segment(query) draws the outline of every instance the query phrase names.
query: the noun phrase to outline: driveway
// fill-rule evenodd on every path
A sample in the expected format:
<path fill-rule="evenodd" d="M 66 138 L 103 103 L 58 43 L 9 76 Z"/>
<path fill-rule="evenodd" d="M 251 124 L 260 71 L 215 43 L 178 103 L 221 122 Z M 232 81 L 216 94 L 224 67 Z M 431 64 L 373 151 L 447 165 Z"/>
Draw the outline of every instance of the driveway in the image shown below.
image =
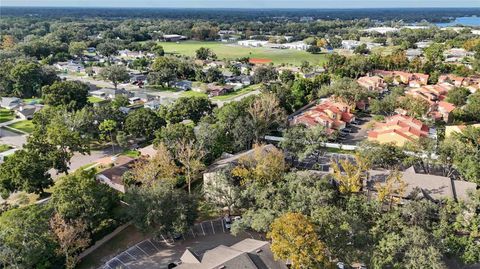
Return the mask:
<path fill-rule="evenodd" d="M 90 155 L 83 155 L 79 153 L 75 153 L 71 160 L 69 172 L 71 173 L 77 169 L 86 165 L 91 164 L 95 162 L 99 159 L 109 156 L 111 156 L 112 152 L 111 148 L 108 147 L 108 148 L 101 150 L 90 151 Z M 57 174 L 55 169 L 51 169 L 50 172 L 51 175 L 54 180 L 63 175 L 64 174 Z"/>
<path fill-rule="evenodd" d="M 0 144 L 6 144 L 14 147 L 18 149 L 21 149 L 26 142 L 27 138 L 27 136 L 25 135 L 19 134 L 6 129 L 7 128 L 0 128 Z M 10 122 L 8 123 L 10 124 L 14 121 Z"/>

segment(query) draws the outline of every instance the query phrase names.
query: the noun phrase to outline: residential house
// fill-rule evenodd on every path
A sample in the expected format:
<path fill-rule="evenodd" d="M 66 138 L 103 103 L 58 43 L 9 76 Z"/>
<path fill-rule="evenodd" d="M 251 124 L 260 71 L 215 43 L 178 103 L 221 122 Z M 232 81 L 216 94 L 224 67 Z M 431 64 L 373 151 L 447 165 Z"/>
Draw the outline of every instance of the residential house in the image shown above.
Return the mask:
<path fill-rule="evenodd" d="M 420 49 L 424 49 L 430 46 L 433 42 L 431 41 L 422 41 L 415 43 L 415 46 Z"/>
<path fill-rule="evenodd" d="M 233 91 L 234 90 L 234 86 L 232 85 L 217 85 L 213 83 L 209 84 L 208 85 L 207 92 L 210 97 L 224 95 Z"/>
<path fill-rule="evenodd" d="M 428 137 L 429 131 L 429 127 L 418 120 L 408 116 L 402 115 L 394 115 L 386 118 L 384 123 L 377 123 L 372 131 L 368 132 L 368 140 L 372 141 L 376 141 L 382 144 L 389 143 L 393 143 L 398 146 L 402 146 L 408 142 L 413 142 L 419 139 L 424 137 Z"/>
<path fill-rule="evenodd" d="M 132 94 L 128 91 L 124 89 L 104 88 L 100 88 L 102 89 L 91 91 L 88 93 L 92 96 L 93 96 L 104 99 L 115 99 L 115 97 L 120 96 L 130 97 L 131 95 Z"/>
<path fill-rule="evenodd" d="M 294 42 L 281 44 L 282 48 L 291 49 L 296 50 L 305 51 L 310 48 L 310 45 L 307 44 L 303 41 L 296 41 L 298 42 Z"/>
<path fill-rule="evenodd" d="M 465 128 L 467 128 L 467 126 L 470 126 L 476 128 L 480 128 L 480 123 L 476 124 L 466 125 L 458 125 L 446 126 L 445 129 L 445 138 L 448 138 L 452 136 L 456 133 L 462 133 Z"/>
<path fill-rule="evenodd" d="M 407 85 L 411 87 L 418 87 L 423 86 L 428 84 L 429 74 L 412 73 L 401 71 L 394 71 L 378 70 L 374 70 L 371 75 L 383 77 L 384 79 L 388 77 L 392 78 L 394 83 L 397 84 L 402 84 Z"/>
<path fill-rule="evenodd" d="M 324 99 L 318 104 L 312 107 L 293 117 L 290 124 L 303 124 L 308 127 L 312 127 L 317 125 L 321 125 L 325 127 L 331 134 L 336 130 L 340 130 L 346 128 L 347 125 L 355 120 L 355 116 L 351 113 L 350 108 L 347 104 L 329 99 Z"/>
<path fill-rule="evenodd" d="M 358 84 L 366 88 L 370 91 L 379 92 L 383 92 L 388 89 L 387 88 L 387 84 L 381 77 L 377 76 L 364 76 L 357 79 Z"/>
<path fill-rule="evenodd" d="M 423 55 L 423 51 L 420 49 L 410 49 L 406 50 L 406 55 L 407 57 L 410 61 L 417 57 L 419 57 Z"/>
<path fill-rule="evenodd" d="M 109 186 L 114 189 L 120 192 L 125 193 L 125 186 L 122 177 L 127 171 L 131 170 L 136 160 L 132 158 L 125 156 L 119 156 L 114 162 L 115 166 L 114 166 L 99 173 L 95 176 L 98 181 Z"/>
<path fill-rule="evenodd" d="M 472 56 L 474 55 L 470 52 L 469 52 L 462 48 L 451 48 L 451 49 L 444 51 L 444 55 L 446 63 L 447 62 L 458 62 L 462 60 L 466 57 L 468 56 Z"/>
<path fill-rule="evenodd" d="M 130 76 L 130 80 L 129 80 L 131 84 L 137 84 L 141 83 L 143 84 L 147 83 L 147 75 L 143 74 L 131 74 Z"/>
<path fill-rule="evenodd" d="M 176 100 L 174 98 L 164 97 L 160 97 L 153 100 L 149 101 L 144 104 L 144 107 L 153 110 L 157 110 L 163 105 L 167 105 L 172 103 Z"/>
<path fill-rule="evenodd" d="M 182 40 L 186 40 L 187 38 L 186 36 L 175 34 L 167 34 L 162 36 L 163 40 L 169 42 L 177 42 Z"/>
<path fill-rule="evenodd" d="M 138 100 L 144 103 L 149 101 L 155 98 L 153 97 L 155 96 L 150 95 L 145 92 L 134 91 L 133 96 L 138 98 Z"/>
<path fill-rule="evenodd" d="M 70 61 L 66 62 L 58 62 L 53 66 L 62 72 L 67 73 L 69 72 L 74 73 L 85 72 L 85 70 L 84 66 L 80 64 L 73 61 Z"/>
<path fill-rule="evenodd" d="M 176 89 L 187 91 L 192 89 L 192 85 L 193 85 L 192 81 L 184 80 L 179 80 L 181 81 L 176 81 L 171 84 L 172 87 Z"/>
<path fill-rule="evenodd" d="M 7 109 L 13 109 L 19 106 L 22 102 L 23 101 L 19 98 L 15 97 L 1 97 L 0 106 Z"/>
<path fill-rule="evenodd" d="M 242 40 L 237 42 L 238 44 L 238 45 L 246 47 L 262 47 L 269 43 L 267 42 L 269 41 L 255 40 Z"/>
<path fill-rule="evenodd" d="M 229 192 L 231 187 L 230 185 L 224 185 L 220 182 L 216 180 L 217 176 L 218 176 L 235 167 L 243 157 L 244 158 L 252 156 L 255 152 L 255 149 L 245 151 L 241 152 L 234 155 L 225 153 L 205 170 L 203 174 L 203 190 L 206 197 L 210 196 L 210 198 L 215 199 L 211 195 L 211 189 L 220 189 L 225 192 Z M 261 152 L 267 153 L 275 149 L 275 146 L 271 144 L 262 145 Z M 221 199 L 219 202 L 223 202 Z"/>
<path fill-rule="evenodd" d="M 187 248 L 183 255 L 181 257 L 181 263 L 175 268 L 182 269 L 254 269 L 286 269 L 288 268 L 284 262 L 275 259 L 273 254 L 271 251 L 269 242 L 247 238 L 229 247 L 222 245 L 220 245 L 210 250 L 207 250 L 203 255 L 199 255 L 190 249 Z"/>
<path fill-rule="evenodd" d="M 424 100 L 428 102 L 430 106 L 428 113 L 434 120 L 442 120 L 446 122 L 450 121 L 452 111 L 456 108 L 454 105 L 445 101 L 446 95 L 453 86 L 447 83 L 442 83 L 435 85 L 429 85 L 418 88 L 414 88 L 410 89 L 406 92 L 406 95 L 410 95 Z"/>
<path fill-rule="evenodd" d="M 15 113 L 16 117 L 17 117 L 24 120 L 29 120 L 33 119 L 34 114 L 42 109 L 43 109 L 44 106 L 42 105 L 35 104 L 33 105 L 22 105 L 18 107 L 15 111 Z"/>
<path fill-rule="evenodd" d="M 438 83 L 449 83 L 455 86 L 456 87 L 466 86 L 467 81 L 465 77 L 458 76 L 451 74 L 443 74 L 445 75 L 440 75 L 438 79 Z"/>
<path fill-rule="evenodd" d="M 414 167 L 411 167 L 400 173 L 402 181 L 406 184 L 404 193 L 397 198 L 408 199 L 417 199 L 421 198 L 430 200 L 436 202 L 443 199 L 462 200 L 468 200 L 468 193 L 476 190 L 477 186 L 475 183 L 457 180 L 453 180 L 447 177 L 434 175 L 417 173 Z M 369 178 L 366 184 L 368 190 L 376 192 L 378 186 L 381 186 L 386 183 L 386 179 L 391 172 L 387 171 L 369 170 Z"/>

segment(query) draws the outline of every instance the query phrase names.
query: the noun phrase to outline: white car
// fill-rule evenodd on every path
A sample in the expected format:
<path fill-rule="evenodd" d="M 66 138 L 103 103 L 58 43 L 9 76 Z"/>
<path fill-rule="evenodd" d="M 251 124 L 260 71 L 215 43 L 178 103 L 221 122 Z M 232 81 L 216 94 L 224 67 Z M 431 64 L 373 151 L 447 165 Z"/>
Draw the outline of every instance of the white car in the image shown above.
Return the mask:
<path fill-rule="evenodd" d="M 228 216 L 224 218 L 223 221 L 226 229 L 230 230 L 231 229 L 231 225 L 232 221 L 231 222 L 230 216 L 229 218 Z"/>

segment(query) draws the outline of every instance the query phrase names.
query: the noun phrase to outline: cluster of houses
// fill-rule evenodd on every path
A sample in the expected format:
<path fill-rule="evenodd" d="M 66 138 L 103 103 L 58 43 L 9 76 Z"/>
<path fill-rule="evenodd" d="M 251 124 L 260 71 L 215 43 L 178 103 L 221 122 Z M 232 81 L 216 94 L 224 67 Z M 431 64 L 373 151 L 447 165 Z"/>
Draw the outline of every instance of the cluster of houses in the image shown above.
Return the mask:
<path fill-rule="evenodd" d="M 317 125 L 321 125 L 326 128 L 328 133 L 332 134 L 336 131 L 338 131 L 346 128 L 348 124 L 352 123 L 355 119 L 354 115 L 350 110 L 350 106 L 345 103 L 330 98 L 321 100 L 318 104 L 305 110 L 301 114 L 294 116 L 290 122 L 292 124 L 302 124 L 308 127 L 312 127 Z"/>
<path fill-rule="evenodd" d="M 167 105 L 174 102 L 174 98 L 154 96 L 141 91 L 135 91 L 131 92 L 125 89 L 103 88 L 90 90 L 88 95 L 105 100 L 112 100 L 119 96 L 123 96 L 128 98 L 130 106 L 126 107 L 121 107 L 120 110 L 125 113 L 127 113 L 132 109 L 143 107 L 150 109 L 155 110 L 159 109 L 161 105 Z"/>
<path fill-rule="evenodd" d="M 40 104 L 35 103 L 34 101 L 29 103 L 24 102 L 22 99 L 15 97 L 1 97 L 0 102 L 0 107 L 13 111 L 14 111 L 15 115 L 15 117 L 24 120 L 31 120 L 33 117 L 34 113 L 35 113 L 41 110 L 44 106 Z"/>

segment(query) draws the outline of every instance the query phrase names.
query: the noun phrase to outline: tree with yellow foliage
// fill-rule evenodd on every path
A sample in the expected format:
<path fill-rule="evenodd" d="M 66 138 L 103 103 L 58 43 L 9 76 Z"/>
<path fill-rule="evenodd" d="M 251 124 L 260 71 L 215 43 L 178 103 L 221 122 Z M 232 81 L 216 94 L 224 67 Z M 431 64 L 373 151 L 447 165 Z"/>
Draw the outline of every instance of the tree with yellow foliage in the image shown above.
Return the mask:
<path fill-rule="evenodd" d="M 377 191 L 377 198 L 380 203 L 388 203 L 389 207 L 398 202 L 400 197 L 404 194 L 407 186 L 407 184 L 403 181 L 401 173 L 398 171 L 393 171 L 387 178 L 385 183 L 377 183 L 375 187 Z"/>
<path fill-rule="evenodd" d="M 271 145 L 254 145 L 253 152 L 252 154 L 247 154 L 239 159 L 238 165 L 232 170 L 232 175 L 241 178 L 243 184 L 255 181 L 259 182 L 263 184 L 277 180 L 282 178 L 286 169 L 285 157 L 282 151 Z"/>
<path fill-rule="evenodd" d="M 248 109 L 248 113 L 249 113 L 252 120 L 252 124 L 254 129 L 254 138 L 257 143 L 266 134 L 270 131 L 276 129 L 276 128 L 285 124 L 287 116 L 285 110 L 280 106 L 280 102 L 278 98 L 274 94 L 270 93 L 265 93 L 255 99 L 255 100 Z"/>
<path fill-rule="evenodd" d="M 324 38 L 320 38 L 322 39 L 318 39 L 316 43 L 316 44 L 318 47 L 323 48 L 327 46 L 328 44 L 327 40 Z"/>
<path fill-rule="evenodd" d="M 325 268 L 328 262 L 325 256 L 326 249 L 323 243 L 318 238 L 314 226 L 308 218 L 302 214 L 298 213 L 286 213 L 278 218 L 272 223 L 270 231 L 266 236 L 272 240 L 271 249 L 276 259 L 288 260 L 292 262 L 292 268 L 298 269 L 303 268 Z"/>
<path fill-rule="evenodd" d="M 360 157 L 357 153 L 355 156 L 355 161 L 351 161 L 348 159 L 344 159 L 337 161 L 332 161 L 333 177 L 336 181 L 339 187 L 340 193 L 345 194 L 356 193 L 360 191 L 363 185 L 363 181 L 367 179 L 368 175 L 368 170 L 370 169 L 371 165 L 368 160 Z"/>
<path fill-rule="evenodd" d="M 150 159 L 143 159 L 138 161 L 134 166 L 131 172 L 134 181 L 150 186 L 156 182 L 160 180 L 166 180 L 167 182 L 174 183 L 179 170 L 171 154 L 163 143 L 160 143 L 156 148 L 156 154 Z"/>
<path fill-rule="evenodd" d="M 6 50 L 12 49 L 15 45 L 15 40 L 13 36 L 11 35 L 4 35 L 2 39 L 1 49 L 2 48 Z"/>

